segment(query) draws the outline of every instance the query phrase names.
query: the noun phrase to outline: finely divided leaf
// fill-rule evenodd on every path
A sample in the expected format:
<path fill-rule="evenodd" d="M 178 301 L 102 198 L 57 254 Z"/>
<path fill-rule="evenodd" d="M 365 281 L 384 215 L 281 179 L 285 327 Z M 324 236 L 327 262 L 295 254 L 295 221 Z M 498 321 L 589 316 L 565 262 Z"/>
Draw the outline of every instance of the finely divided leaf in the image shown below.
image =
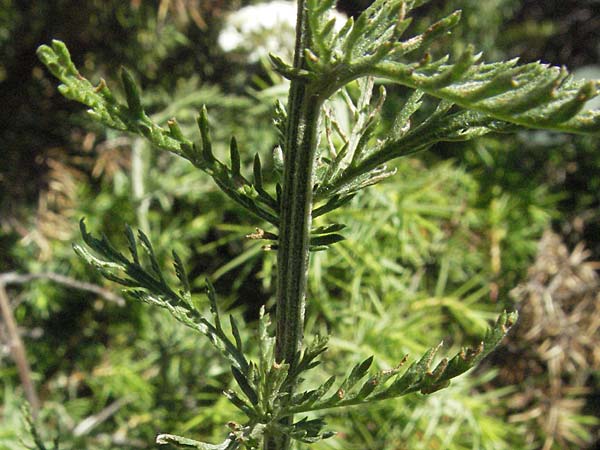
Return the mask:
<path fill-rule="evenodd" d="M 58 90 L 66 97 L 81 103 L 89 107 L 88 113 L 98 121 L 109 127 L 143 136 L 158 148 L 172 152 L 189 160 L 194 166 L 210 175 L 223 192 L 240 205 L 262 219 L 277 226 L 279 209 L 277 202 L 261 187 L 254 189 L 240 174 L 240 160 L 235 141 L 231 144 L 232 165 L 231 169 L 216 159 L 213 153 L 206 107 L 202 108 L 197 121 L 201 137 L 201 146 L 185 137 L 175 119 L 167 120 L 167 127 L 163 127 L 152 121 L 144 110 L 140 95 L 140 90 L 131 74 L 125 69 L 121 69 L 121 79 L 126 102 L 119 101 L 102 79 L 96 87 L 78 72 L 64 43 L 54 39 L 51 46 L 43 45 L 39 47 L 37 53 L 39 58 L 62 83 Z M 242 185 L 250 189 L 239 189 Z M 259 191 L 259 196 L 253 195 Z"/>
<path fill-rule="evenodd" d="M 446 56 L 433 61 L 426 51 L 431 44 L 450 31 L 460 21 L 460 10 L 429 26 L 425 32 L 405 40 L 399 40 L 410 20 L 405 17 L 419 2 L 396 0 L 377 0 L 354 21 L 350 20 L 334 39 L 323 42 L 320 28 L 311 30 L 313 44 L 310 68 L 320 83 L 331 83 L 328 92 L 333 92 L 354 79 L 370 75 L 386 78 L 394 82 L 416 89 L 464 108 L 493 118 L 522 126 L 577 133 L 600 133 L 600 111 L 585 110 L 586 103 L 600 93 L 600 81 L 575 81 L 564 68 L 554 67 L 539 62 L 518 66 L 516 59 L 504 62 L 492 63 L 481 62 L 481 56 L 470 46 L 450 65 Z M 325 12 L 314 7 L 311 23 L 322 24 Z"/>
<path fill-rule="evenodd" d="M 403 373 L 400 367 L 404 361 L 396 368 L 372 374 L 366 381 L 361 382 L 372 363 L 372 357 L 354 366 L 349 375 L 330 397 L 322 398 L 333 385 L 333 377 L 318 389 L 302 393 L 297 396 L 298 403 L 292 408 L 292 412 L 296 413 L 319 410 L 328 408 L 355 405 L 393 398 L 416 392 L 424 394 L 430 394 L 449 385 L 451 379 L 465 372 L 473 367 L 493 350 L 497 346 L 516 320 L 517 314 L 504 312 L 498 319 L 496 323 L 488 332 L 479 345 L 472 349 L 464 349 L 452 358 L 443 358 L 432 368 L 432 363 L 441 346 L 431 348 L 417 361 L 412 363 Z"/>
<path fill-rule="evenodd" d="M 234 443 L 233 438 L 226 439 L 223 443 L 216 445 L 204 443 L 180 436 L 168 434 L 159 434 L 156 439 L 156 443 L 160 445 L 166 445 L 168 444 L 173 445 L 179 448 L 195 449 L 200 450 L 233 450 L 239 448 L 239 444 Z"/>

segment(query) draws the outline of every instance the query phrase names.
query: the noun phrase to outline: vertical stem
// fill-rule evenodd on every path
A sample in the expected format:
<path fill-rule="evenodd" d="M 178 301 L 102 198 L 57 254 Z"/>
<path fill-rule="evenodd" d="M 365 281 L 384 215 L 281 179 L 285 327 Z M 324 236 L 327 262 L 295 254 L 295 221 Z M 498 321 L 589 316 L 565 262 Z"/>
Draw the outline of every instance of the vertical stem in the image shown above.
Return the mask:
<path fill-rule="evenodd" d="M 277 323 L 275 356 L 278 361 L 294 364 L 303 339 L 303 328 L 309 254 L 309 243 L 313 197 L 313 170 L 315 154 L 317 121 L 321 102 L 304 89 L 302 93 L 302 103 L 295 115 L 290 116 L 291 129 L 285 156 L 284 179 L 282 199 L 278 262 L 277 305 Z"/>
<path fill-rule="evenodd" d="M 40 404 L 31 376 L 31 370 L 27 359 L 24 345 L 19 335 L 17 326 L 9 301 L 4 282 L 0 280 L 0 310 L 1 316 L 6 325 L 8 338 L 8 347 L 16 364 L 21 382 L 27 399 L 31 407 L 32 414 L 35 419 L 40 408 Z"/>
<path fill-rule="evenodd" d="M 299 79 L 292 79 L 288 103 L 288 117 L 284 153 L 284 171 L 280 218 L 276 315 L 276 338 L 275 357 L 277 361 L 295 364 L 297 355 L 301 348 L 303 336 L 305 303 L 309 254 L 309 242 L 311 222 L 313 175 L 313 170 L 317 137 L 318 116 L 322 102 L 320 96 L 312 92 L 306 81 Z M 294 67 L 298 69 L 304 68 L 304 52 L 308 44 L 308 30 L 306 5 L 304 0 L 299 0 L 298 5 Z M 288 438 L 279 434 L 272 434 L 265 437 L 264 450 L 286 450 L 290 448 L 290 443 Z M 287 388 L 291 398 L 295 387 L 293 381 Z M 285 419 L 286 424 L 293 423 L 293 415 Z"/>

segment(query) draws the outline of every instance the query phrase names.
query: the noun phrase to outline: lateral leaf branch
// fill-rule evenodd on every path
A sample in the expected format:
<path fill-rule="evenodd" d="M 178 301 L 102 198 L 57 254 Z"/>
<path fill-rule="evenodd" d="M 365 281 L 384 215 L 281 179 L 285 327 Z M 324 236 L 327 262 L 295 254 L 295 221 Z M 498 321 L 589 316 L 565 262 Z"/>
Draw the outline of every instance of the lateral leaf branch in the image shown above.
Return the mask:
<path fill-rule="evenodd" d="M 470 46 L 450 64 L 448 55 L 434 60 L 427 51 L 431 44 L 451 31 L 459 23 L 461 12 L 457 11 L 435 23 L 422 33 L 407 39 L 401 39 L 411 22 L 410 11 L 426 2 L 411 0 L 377 0 L 355 20 L 351 19 L 337 32 L 329 15 L 333 0 L 307 0 L 311 27 L 311 44 L 307 66 L 317 84 L 334 92 L 352 80 L 369 75 L 381 77 L 453 103 L 462 108 L 488 115 L 496 119 L 532 128 L 541 128 L 574 133 L 600 133 L 600 111 L 584 110 L 585 103 L 599 94 L 600 81 L 575 80 L 566 69 L 537 62 L 518 66 L 518 59 L 494 63 L 481 62 L 481 55 Z"/>
<path fill-rule="evenodd" d="M 309 47 L 305 50 L 306 68 L 298 73 L 279 58 L 271 58 L 275 69 L 288 78 L 300 78 L 324 97 L 329 97 L 353 81 L 372 77 L 403 85 L 414 90 L 397 116 L 394 126 L 378 140 L 372 136 L 383 134 L 369 119 L 377 116 L 385 97 L 385 91 L 382 87 L 375 105 L 369 105 L 373 83 L 359 81 L 361 96 L 351 107 L 355 113 L 355 125 L 348 135 L 338 135 L 339 145 L 328 139 L 327 157 L 320 157 L 321 167 L 315 185 L 315 201 L 334 199 L 332 205 L 322 204 L 316 207 L 319 213 L 335 209 L 339 199 L 393 175 L 384 165 L 390 160 L 428 149 L 437 142 L 467 140 L 492 132 L 506 132 L 525 127 L 575 133 L 600 133 L 600 111 L 586 109 L 586 103 L 600 93 L 600 80 L 575 80 L 564 67 L 556 67 L 538 62 L 520 65 L 517 59 L 493 63 L 482 62 L 482 55 L 469 46 L 451 62 L 449 54 L 435 59 L 429 52 L 429 48 L 451 32 L 460 20 L 461 12 L 457 11 L 436 22 L 421 33 L 408 37 L 404 36 L 411 24 L 410 12 L 428 0 L 377 0 L 356 19 L 350 18 L 340 27 L 331 13 L 335 0 L 306 0 L 310 27 Z M 414 116 L 421 106 L 425 95 L 440 102 L 434 114 L 420 122 Z M 336 134 L 335 119 L 326 117 L 324 121 L 329 134 Z"/>
<path fill-rule="evenodd" d="M 222 191 L 237 203 L 263 220 L 277 227 L 279 223 L 279 208 L 276 198 L 265 190 L 262 184 L 262 168 L 260 158 L 256 154 L 254 169 L 254 182 L 251 182 L 240 173 L 240 155 L 237 142 L 233 137 L 230 143 L 230 166 L 222 162 L 213 155 L 208 113 L 204 106 L 198 115 L 197 122 L 201 138 L 199 144 L 185 137 L 175 118 L 169 119 L 165 127 L 153 122 L 145 112 L 142 103 L 140 89 L 135 82 L 133 77 L 125 68 L 121 68 L 121 80 L 126 102 L 119 101 L 102 78 L 96 87 L 91 82 L 81 75 L 72 61 L 66 45 L 61 41 L 53 40 L 51 46 L 43 45 L 37 49 L 38 57 L 61 83 L 58 88 L 64 96 L 87 106 L 89 115 L 101 123 L 111 128 L 136 134 L 146 138 L 152 145 L 180 156 L 190 161 L 194 166 L 210 175 Z"/>
<path fill-rule="evenodd" d="M 316 389 L 297 394 L 292 411 L 296 413 L 320 410 L 330 408 L 363 404 L 402 396 L 412 393 L 430 394 L 448 386 L 452 379 L 468 371 L 494 350 L 517 319 L 517 314 L 504 312 L 486 334 L 480 343 L 475 348 L 464 348 L 452 358 L 443 358 L 433 366 L 433 362 L 442 344 L 430 349 L 418 360 L 404 368 L 408 355 L 393 369 L 376 372 L 369 375 L 369 370 L 373 362 L 372 356 L 354 366 L 344 380 L 332 390 L 336 380 L 333 376 Z"/>
<path fill-rule="evenodd" d="M 203 316 L 200 303 L 191 294 L 189 281 L 181 260 L 177 253 L 173 251 L 174 271 L 181 285 L 179 289 L 172 288 L 167 281 L 168 277 L 161 268 L 153 247 L 148 237 L 139 229 L 137 239 L 132 229 L 127 226 L 125 233 L 128 243 L 129 257 L 117 250 L 105 236 L 97 238 L 88 232 L 83 218 L 80 222 L 81 234 L 86 245 L 73 244 L 75 252 L 87 262 L 98 270 L 103 277 L 124 287 L 124 293 L 131 298 L 166 309 L 181 323 L 206 336 L 237 370 L 247 374 L 250 364 L 244 355 L 241 343 L 237 337 L 239 333 L 235 318 L 231 317 L 231 327 L 234 339 L 230 338 L 224 330 L 217 306 L 214 288 L 207 278 L 206 283 L 206 293 L 210 302 L 212 321 Z M 139 251 L 140 246 L 143 253 Z"/>

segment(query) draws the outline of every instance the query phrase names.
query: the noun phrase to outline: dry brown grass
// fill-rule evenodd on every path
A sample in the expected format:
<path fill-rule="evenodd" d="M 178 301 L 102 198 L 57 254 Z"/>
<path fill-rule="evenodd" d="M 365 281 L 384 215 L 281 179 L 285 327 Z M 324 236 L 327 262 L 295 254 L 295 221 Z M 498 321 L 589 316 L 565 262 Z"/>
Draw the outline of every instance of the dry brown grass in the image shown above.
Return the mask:
<path fill-rule="evenodd" d="M 501 372 L 501 378 L 505 384 L 520 384 L 519 392 L 513 396 L 510 405 L 512 409 L 511 422 L 526 422 L 531 431 L 531 438 L 534 448 L 550 449 L 585 448 L 593 439 L 592 435 L 585 437 L 586 428 L 578 417 L 582 415 L 591 389 L 589 383 L 591 374 L 600 369 L 600 281 L 597 271 L 600 263 L 588 261 L 589 254 L 581 243 L 570 253 L 559 236 L 549 231 L 544 234 L 539 246 L 536 261 L 529 271 L 527 281 L 516 288 L 511 293 L 520 308 L 520 321 L 516 326 L 508 346 L 507 363 Z"/>

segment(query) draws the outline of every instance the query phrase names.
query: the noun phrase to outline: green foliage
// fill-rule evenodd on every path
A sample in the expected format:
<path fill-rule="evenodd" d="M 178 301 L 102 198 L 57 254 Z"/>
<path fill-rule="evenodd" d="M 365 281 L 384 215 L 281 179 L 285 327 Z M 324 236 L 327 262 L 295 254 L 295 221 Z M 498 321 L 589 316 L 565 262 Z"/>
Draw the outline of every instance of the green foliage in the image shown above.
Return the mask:
<path fill-rule="evenodd" d="M 229 168 L 213 156 L 206 109 L 203 109 L 198 118 L 198 125 L 201 136 L 201 145 L 199 146 L 184 137 L 180 127 L 175 119 L 168 120 L 168 130 L 153 122 L 145 112 L 141 103 L 139 89 L 126 69 L 122 69 L 121 77 L 127 104 L 120 103 L 102 80 L 96 88 L 86 79 L 81 76 L 72 62 L 66 46 L 61 41 L 54 41 L 52 47 L 41 46 L 38 53 L 42 61 L 47 65 L 54 75 L 64 83 L 60 89 L 62 94 L 91 108 L 89 112 L 96 119 L 102 123 L 117 130 L 128 131 L 144 136 L 155 146 L 186 158 L 195 166 L 211 175 L 218 186 L 231 198 L 261 218 L 277 226 L 276 206 L 278 202 L 261 187 L 262 173 L 258 154 L 255 160 L 255 184 L 250 183 L 239 172 L 239 153 L 235 139 L 231 140 L 230 148 L 233 167 Z"/>
<path fill-rule="evenodd" d="M 467 173 L 455 162 L 421 161 L 407 157 L 394 165 L 401 183 L 395 183 L 393 178 L 358 194 L 347 207 L 335 212 L 329 219 L 346 224 L 347 240 L 312 258 L 309 297 L 319 299 L 308 306 L 309 329 L 323 333 L 329 329 L 332 336 L 324 358 L 325 372 L 310 378 L 312 384 L 334 372 L 343 381 L 345 369 L 338 367 L 340 361 L 349 367 L 374 354 L 375 371 L 392 369 L 407 354 L 421 354 L 441 339 L 451 348 L 443 352 L 450 355 L 466 345 L 476 345 L 501 304 L 508 308 L 503 291 L 496 295 L 493 282 L 511 276 L 518 260 L 513 261 L 512 247 L 501 242 L 502 276 L 494 276 L 490 262 L 490 231 L 484 194 L 485 182 L 472 171 Z M 336 442 L 327 442 L 316 447 L 352 449 L 435 448 L 459 449 L 470 448 L 502 449 L 521 448 L 524 444 L 524 430 L 507 423 L 504 414 L 506 391 L 495 389 L 491 380 L 478 388 L 473 384 L 473 373 L 467 380 L 459 378 L 448 388 L 430 397 L 409 396 L 393 401 L 360 406 L 359 410 L 328 411 L 329 427 L 339 432 Z M 506 223 L 512 243 L 524 247 L 522 221 L 527 223 L 526 230 L 542 229 L 549 224 L 548 212 L 556 211 L 556 203 L 541 204 L 542 197 L 522 198 L 528 206 L 510 205 L 519 221 Z M 527 209 L 535 206 L 547 214 L 531 218 L 525 216 Z"/>
<path fill-rule="evenodd" d="M 502 63 L 476 64 L 481 57 L 470 47 L 452 64 L 446 64 L 448 57 L 433 60 L 422 56 L 432 42 L 456 26 L 460 18 L 459 10 L 433 24 L 423 33 L 404 41 L 399 40 L 411 22 L 407 15 L 411 10 L 425 2 L 396 0 L 392 1 L 375 1 L 354 23 L 351 18 L 338 33 L 334 33 L 332 21 L 328 20 L 327 11 L 334 2 L 309 2 L 309 18 L 312 35 L 307 77 L 316 77 L 319 73 L 326 89 L 336 90 L 352 79 L 367 75 L 378 75 L 453 103 L 463 108 L 490 116 L 479 127 L 491 126 L 496 119 L 531 127 L 555 129 L 572 132 L 598 132 L 600 125 L 599 113 L 590 111 L 580 112 L 588 100 L 598 95 L 596 81 L 574 81 L 565 69 L 554 68 L 538 63 L 517 66 L 517 59 Z M 476 121 L 474 116 L 462 125 Z"/>
<path fill-rule="evenodd" d="M 31 412 L 28 406 L 24 406 L 22 409 L 22 414 L 26 422 L 29 432 L 32 437 L 34 442 L 34 446 L 30 447 L 26 447 L 30 449 L 45 450 L 59 450 L 59 437 L 54 438 L 53 447 L 47 447 L 44 442 L 39 433 L 36 427 L 35 422 L 31 414 Z"/>
<path fill-rule="evenodd" d="M 292 80 L 292 89 L 301 84 L 319 106 L 339 90 L 353 122 L 345 131 L 335 114 L 326 108 L 323 114 L 325 146 L 309 149 L 316 152 L 316 161 L 310 160 L 305 173 L 316 162 L 316 174 L 309 199 L 313 219 L 324 216 L 349 203 L 362 190 L 394 174 L 383 165 L 396 157 L 411 155 L 437 143 L 468 140 L 492 132 L 511 131 L 520 126 L 583 133 L 598 133 L 600 121 L 598 111 L 583 111 L 586 102 L 597 94 L 598 82 L 573 81 L 566 71 L 537 63 L 518 66 L 516 60 L 485 64 L 470 46 L 450 65 L 447 56 L 434 61 L 426 50 L 458 23 L 460 13 L 452 13 L 409 40 L 399 40 L 410 24 L 409 13 L 424 1 L 378 0 L 354 21 L 350 19 L 338 32 L 328 14 L 335 1 L 306 1 L 306 45 L 299 48 L 303 65 L 290 66 L 273 56 L 274 69 Z M 335 376 L 327 374 L 315 387 L 304 391 L 302 380 L 319 365 L 327 340 L 318 338 L 293 358 L 283 361 L 276 357 L 277 344 L 269 332 L 268 315 L 261 315 L 255 355 L 246 343 L 248 337 L 231 314 L 228 328 L 221 323 L 215 291 L 209 281 L 206 286 L 212 319 L 205 317 L 203 304 L 193 294 L 194 279 L 189 281 L 182 258 L 173 252 L 175 274 L 180 287 L 173 288 L 147 235 L 140 231 L 137 240 L 129 227 L 126 233 L 130 256 L 125 256 L 104 237 L 99 240 L 88 233 L 81 221 L 81 231 L 87 247 L 76 246 L 77 252 L 109 280 L 123 286 L 131 297 L 162 308 L 191 329 L 204 335 L 230 363 L 231 377 L 238 389 L 225 391 L 225 396 L 246 418 L 244 424 L 230 423 L 230 432 L 222 444 L 212 445 L 169 434 L 158 435 L 156 443 L 203 449 L 270 448 L 273 435 L 310 444 L 331 436 L 322 419 L 306 417 L 294 421 L 292 415 L 336 407 L 355 405 L 417 393 L 430 394 L 448 386 L 450 380 L 473 367 L 499 343 L 517 316 L 504 313 L 475 349 L 463 349 L 451 358 L 433 362 L 439 347 L 433 347 L 403 371 L 400 366 L 368 373 L 373 361 L 371 356 L 356 364 L 340 384 L 335 385 Z M 275 152 L 272 173 L 255 153 L 250 182 L 242 173 L 243 156 L 234 137 L 229 141 L 230 164 L 225 164 L 214 154 L 207 108 L 202 108 L 197 120 L 200 143 L 188 138 L 176 120 L 171 118 L 165 127 L 147 114 L 136 83 L 126 69 L 120 74 L 126 101 L 119 101 L 103 80 L 96 86 L 80 75 L 63 43 L 56 41 L 37 50 L 42 61 L 62 83 L 60 93 L 89 107 L 91 116 L 104 125 L 144 137 L 154 146 L 180 156 L 211 177 L 219 188 L 242 208 L 284 232 L 282 194 L 288 187 L 280 176 L 295 150 L 288 138 L 299 117 L 292 101 L 288 113 L 280 103 L 276 109 L 276 124 L 282 138 Z M 378 122 L 386 96 L 383 87 L 373 101 L 374 76 L 388 79 L 413 90 L 394 120 L 389 133 L 382 137 Z M 442 260 L 434 302 L 449 309 L 459 322 L 481 330 L 482 318 L 444 294 L 449 273 L 448 260 Z M 307 229 L 307 250 L 343 249 L 342 221 Z M 279 234 L 260 229 L 251 237 L 275 242 L 267 247 L 281 251 Z M 425 95 L 439 100 L 433 111 L 418 121 Z M 417 226 L 435 235 L 438 224 L 422 220 Z M 453 291 L 458 300 L 475 286 L 467 283 Z M 358 96 L 347 85 L 358 78 Z M 282 339 L 282 323 L 278 321 L 276 339 Z M 310 117 L 309 129 L 316 127 L 318 117 Z M 413 263 L 426 251 L 414 251 Z M 308 255 L 291 254 L 291 258 L 308 259 Z M 292 274 L 301 284 L 305 274 Z M 403 227 L 414 227 L 416 222 L 405 221 Z M 271 179 L 279 179 L 282 184 L 268 185 Z M 478 290 L 470 299 L 478 300 L 482 293 Z M 502 220 L 494 215 L 489 222 L 497 223 Z M 448 212 L 439 207 L 436 212 L 443 216 Z M 400 267 L 393 260 L 389 266 Z"/>
<path fill-rule="evenodd" d="M 98 258 L 81 246 L 74 246 L 75 251 L 90 264 L 94 266 L 106 278 L 127 287 L 126 291 L 132 298 L 167 309 L 181 323 L 207 336 L 212 343 L 228 358 L 235 369 L 246 372 L 249 364 L 244 356 L 239 331 L 235 321 L 231 315 L 231 326 L 235 339 L 235 343 L 224 333 L 219 316 L 213 286 L 207 281 L 207 291 L 211 306 L 214 324 L 209 321 L 200 314 L 198 306 L 192 298 L 188 278 L 179 256 L 173 251 L 175 273 L 181 284 L 181 289 L 176 293 L 167 283 L 151 244 L 146 235 L 140 231 L 138 237 L 150 263 L 150 268 L 146 269 L 141 265 L 136 239 L 129 226 L 126 231 L 131 259 L 127 258 L 112 246 L 106 238 L 99 240 L 88 234 L 82 219 L 81 230 L 85 243 L 104 259 Z M 126 276 L 119 276 L 118 272 L 123 272 Z"/>
<path fill-rule="evenodd" d="M 151 266 L 146 270 L 142 264 L 136 240 L 130 227 L 126 231 L 131 259 L 127 258 L 112 246 L 106 238 L 96 239 L 88 233 L 82 220 L 81 231 L 85 242 L 99 257 L 80 246 L 75 246 L 76 252 L 109 279 L 126 287 L 126 293 L 138 300 L 167 309 L 178 321 L 206 336 L 230 362 L 232 374 L 241 392 L 226 391 L 225 395 L 235 407 L 248 416 L 249 423 L 240 427 L 220 446 L 214 446 L 170 435 L 159 435 L 157 443 L 178 443 L 181 447 L 206 448 L 237 448 L 242 443 L 250 448 L 255 448 L 261 440 L 265 429 L 282 426 L 277 423 L 280 418 L 292 414 L 366 403 L 402 396 L 417 391 L 427 395 L 447 386 L 450 380 L 471 368 L 496 347 L 516 318 L 515 314 L 503 314 L 476 349 L 463 349 L 451 359 L 443 359 L 432 369 L 431 364 L 440 346 L 429 350 L 417 361 L 403 371 L 400 364 L 397 368 L 376 373 L 362 381 L 373 361 L 372 357 L 356 365 L 333 394 L 328 394 L 336 378 L 332 376 L 318 388 L 297 393 L 290 406 L 282 401 L 287 395 L 282 387 L 301 378 L 303 373 L 319 364 L 317 357 L 326 350 L 326 340 L 318 339 L 305 349 L 291 372 L 288 364 L 278 364 L 273 357 L 274 339 L 267 334 L 268 318 L 262 319 L 259 334 L 259 362 L 249 362 L 244 355 L 244 346 L 236 320 L 230 315 L 230 328 L 233 340 L 225 332 L 219 316 L 214 289 L 207 281 L 207 290 L 213 321 L 209 321 L 201 314 L 200 305 L 192 299 L 186 274 L 178 255 L 173 253 L 175 272 L 182 288 L 177 292 L 168 285 L 149 240 L 141 231 L 138 236 Z M 294 439 L 304 442 L 313 442 L 333 435 L 329 432 L 321 432 L 324 422 L 304 419 L 281 431 Z"/>
<path fill-rule="evenodd" d="M 508 315 L 504 313 L 498 320 L 494 327 L 488 332 L 478 348 L 472 349 L 462 349 L 460 353 L 449 359 L 442 359 L 433 369 L 431 365 L 434 358 L 441 345 L 430 349 L 417 361 L 413 363 L 400 375 L 402 363 L 396 368 L 379 372 L 371 376 L 361 383 L 373 361 L 373 357 L 368 358 L 362 362 L 354 366 L 347 377 L 332 396 L 326 398 L 322 398 L 329 390 L 333 381 L 330 379 L 315 391 L 302 393 L 295 403 L 294 412 L 302 412 L 343 406 L 354 405 L 392 398 L 419 391 L 423 394 L 429 394 L 448 386 L 451 379 L 470 369 L 494 349 L 512 325 L 516 319 L 516 314 Z M 393 380 L 388 384 L 389 379 Z"/>

